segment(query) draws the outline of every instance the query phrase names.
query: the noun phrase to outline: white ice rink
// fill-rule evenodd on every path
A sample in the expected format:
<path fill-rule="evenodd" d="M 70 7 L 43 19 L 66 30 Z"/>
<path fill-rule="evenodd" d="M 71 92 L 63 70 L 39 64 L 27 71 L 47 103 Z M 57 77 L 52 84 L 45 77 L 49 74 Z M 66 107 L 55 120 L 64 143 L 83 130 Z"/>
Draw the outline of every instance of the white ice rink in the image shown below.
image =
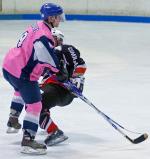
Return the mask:
<path fill-rule="evenodd" d="M 86 80 L 85 84 L 84 95 L 90 100 L 101 110 L 109 116 L 128 129 L 134 130 L 142 133 L 146 132 L 150 135 L 150 24 L 122 23 L 98 22 L 88 22 L 70 21 L 62 24 L 60 28 L 64 33 L 66 38 L 65 41 L 76 46 L 80 51 L 87 64 L 88 68 L 86 75 Z M 51 113 L 54 120 L 65 133 L 69 136 L 69 140 L 57 146 L 48 147 L 47 155 L 36 157 L 40 159 L 44 158 L 47 159 L 117 159 L 150 159 L 150 141 L 149 139 L 140 144 L 134 145 L 129 142 L 90 107 L 79 99 L 76 99 L 70 106 L 62 108 L 58 107 L 52 109 Z M 20 144 L 22 136 L 22 130 L 17 134 L 6 135 L 6 127 L 9 111 L 9 107 L 13 90 L 3 78 L 1 72 L 0 73 L 0 141 L 0 159 L 22 159 L 26 158 L 34 159 L 35 157 L 21 154 L 20 151 Z M 0 65 L 2 64 L 2 60 L 9 48 L 15 46 L 17 41 L 28 25 L 35 22 L 33 21 L 0 21 Z M 36 139 L 42 142 L 45 139 L 46 135 L 39 129 Z M 139 135 L 132 134 L 126 132 L 131 138 L 135 138 Z M 24 115 L 24 111 L 20 119 L 21 123 Z"/>

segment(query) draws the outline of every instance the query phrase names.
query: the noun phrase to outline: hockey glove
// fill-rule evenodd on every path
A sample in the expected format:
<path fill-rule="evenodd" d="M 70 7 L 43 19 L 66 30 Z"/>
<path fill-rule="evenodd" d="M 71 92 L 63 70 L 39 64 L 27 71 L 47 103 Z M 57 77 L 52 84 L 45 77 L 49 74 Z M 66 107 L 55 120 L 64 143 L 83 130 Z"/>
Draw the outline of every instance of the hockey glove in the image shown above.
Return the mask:
<path fill-rule="evenodd" d="M 56 73 L 57 80 L 60 82 L 64 82 L 68 81 L 68 75 L 69 77 L 67 69 L 63 60 L 61 60 L 60 63 L 59 71 L 60 72 Z"/>
<path fill-rule="evenodd" d="M 84 76 L 80 76 L 75 78 L 70 78 L 70 82 L 72 82 L 75 86 L 76 84 L 76 86 L 79 90 L 79 91 L 83 92 L 84 85 L 85 77 Z"/>
<path fill-rule="evenodd" d="M 50 70 L 46 69 L 48 70 L 44 70 L 43 74 L 41 76 L 38 81 L 40 88 L 44 85 L 45 81 L 51 76 L 51 74 Z"/>

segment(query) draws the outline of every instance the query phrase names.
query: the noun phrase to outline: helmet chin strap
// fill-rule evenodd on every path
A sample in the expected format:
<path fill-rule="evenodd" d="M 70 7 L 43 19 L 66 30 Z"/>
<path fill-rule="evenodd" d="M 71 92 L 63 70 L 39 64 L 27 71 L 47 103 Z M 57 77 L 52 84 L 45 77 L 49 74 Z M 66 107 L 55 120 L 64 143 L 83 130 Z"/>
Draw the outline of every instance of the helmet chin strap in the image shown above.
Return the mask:
<path fill-rule="evenodd" d="M 54 27 L 53 23 L 48 21 L 49 20 L 44 20 L 44 23 L 47 24 L 50 28 L 54 28 Z"/>
<path fill-rule="evenodd" d="M 50 24 L 52 27 L 53 29 L 54 27 L 52 22 L 51 21 Z"/>
<path fill-rule="evenodd" d="M 53 22 L 52 22 L 48 20 L 47 19 L 47 23 L 50 25 L 51 25 L 52 28 L 54 28 Z"/>

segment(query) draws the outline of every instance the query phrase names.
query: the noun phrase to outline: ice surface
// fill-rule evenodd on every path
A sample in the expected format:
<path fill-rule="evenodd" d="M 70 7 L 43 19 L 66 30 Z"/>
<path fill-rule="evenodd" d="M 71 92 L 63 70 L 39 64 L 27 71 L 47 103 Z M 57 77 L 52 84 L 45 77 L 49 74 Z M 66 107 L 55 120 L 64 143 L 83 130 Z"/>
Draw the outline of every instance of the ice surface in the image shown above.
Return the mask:
<path fill-rule="evenodd" d="M 82 56 L 86 61 L 88 68 L 86 75 L 86 80 L 85 84 L 84 95 L 95 104 L 98 108 L 128 129 L 144 133 L 145 132 L 150 133 L 150 24 L 122 23 L 98 22 L 69 21 L 62 24 L 59 28 L 65 33 L 65 42 L 76 46 L 81 52 Z M 52 116 L 54 120 L 65 133 L 69 136 L 69 140 L 57 146 L 49 147 L 48 152 L 46 156 L 38 156 L 38 158 L 58 159 L 75 159 L 79 158 L 84 159 L 149 159 L 150 153 L 150 143 L 149 139 L 141 144 L 135 145 L 130 143 L 112 127 L 99 115 L 91 108 L 86 104 L 78 99 L 76 99 L 70 106 L 62 108 L 58 107 L 52 109 Z M 22 136 L 21 130 L 18 134 L 6 134 L 6 127 L 9 111 L 9 107 L 13 90 L 2 77 L 2 73 L 0 71 L 0 82 L 1 86 L 0 91 L 0 103 L 1 107 L 0 112 L 0 159 L 14 159 L 19 158 L 21 159 L 27 156 L 20 153 L 20 144 Z M 2 60 L 9 48 L 14 46 L 20 36 L 25 30 L 28 25 L 34 23 L 34 21 L 13 21 L 0 21 L 0 65 L 2 64 Z M 40 128 L 37 135 L 37 140 L 42 142 L 46 136 Z M 132 138 L 136 138 L 137 135 L 126 133 Z M 20 119 L 21 124 L 24 116 L 24 110 Z M 34 156 L 30 156 L 30 159 L 35 158 Z"/>

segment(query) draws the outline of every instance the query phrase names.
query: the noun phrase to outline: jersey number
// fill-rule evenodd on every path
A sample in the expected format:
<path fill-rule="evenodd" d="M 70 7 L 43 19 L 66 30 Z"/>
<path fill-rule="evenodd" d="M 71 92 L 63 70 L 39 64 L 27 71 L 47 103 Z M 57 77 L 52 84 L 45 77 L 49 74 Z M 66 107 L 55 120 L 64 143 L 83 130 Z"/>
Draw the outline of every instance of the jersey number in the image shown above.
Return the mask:
<path fill-rule="evenodd" d="M 28 31 L 27 31 L 23 33 L 21 38 L 19 40 L 17 44 L 17 48 L 21 47 L 28 34 Z"/>

